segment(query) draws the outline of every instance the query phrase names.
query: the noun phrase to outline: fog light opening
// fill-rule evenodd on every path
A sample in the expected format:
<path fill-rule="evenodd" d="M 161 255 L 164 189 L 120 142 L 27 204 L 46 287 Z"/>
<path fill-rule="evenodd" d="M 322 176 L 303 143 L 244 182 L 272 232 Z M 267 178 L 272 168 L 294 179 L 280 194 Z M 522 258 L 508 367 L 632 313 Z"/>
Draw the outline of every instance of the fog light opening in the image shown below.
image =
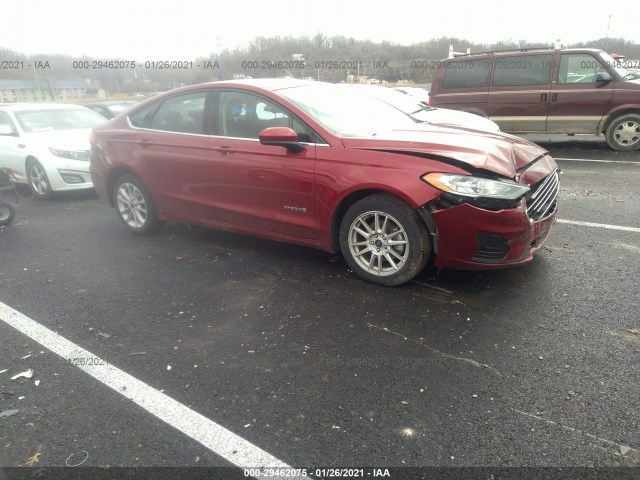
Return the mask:
<path fill-rule="evenodd" d="M 74 184 L 85 183 L 85 182 L 84 178 L 80 175 L 68 172 L 63 172 L 61 171 L 59 172 L 64 182 L 68 184 Z"/>

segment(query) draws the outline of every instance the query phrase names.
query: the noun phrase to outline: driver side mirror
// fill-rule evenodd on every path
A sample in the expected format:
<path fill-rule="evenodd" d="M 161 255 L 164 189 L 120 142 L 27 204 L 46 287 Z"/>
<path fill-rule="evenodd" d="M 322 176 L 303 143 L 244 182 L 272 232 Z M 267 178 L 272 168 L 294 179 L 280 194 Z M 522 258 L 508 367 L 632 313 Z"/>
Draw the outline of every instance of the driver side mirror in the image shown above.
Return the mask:
<path fill-rule="evenodd" d="M 608 82 L 612 81 L 612 79 L 609 73 L 605 72 L 600 72 L 596 74 L 596 82 Z"/>
<path fill-rule="evenodd" d="M 294 130 L 288 127 L 267 127 L 259 133 L 259 139 L 261 144 L 266 145 L 282 146 L 291 152 L 295 153 L 299 153 L 305 150 L 305 146 L 298 142 L 298 135 Z"/>
<path fill-rule="evenodd" d="M 16 132 L 13 131 L 10 125 L 6 124 L 0 124 L 0 135 L 11 136 L 18 136 Z"/>

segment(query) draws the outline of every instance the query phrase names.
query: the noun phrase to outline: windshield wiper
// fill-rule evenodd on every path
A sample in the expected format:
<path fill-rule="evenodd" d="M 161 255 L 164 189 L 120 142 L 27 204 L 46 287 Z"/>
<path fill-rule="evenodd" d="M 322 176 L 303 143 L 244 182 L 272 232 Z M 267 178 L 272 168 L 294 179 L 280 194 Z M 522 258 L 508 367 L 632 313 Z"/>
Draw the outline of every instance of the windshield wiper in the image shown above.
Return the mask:
<path fill-rule="evenodd" d="M 436 110 L 436 108 L 431 106 L 429 106 L 427 105 L 411 113 L 411 115 L 424 111 L 429 111 Z"/>

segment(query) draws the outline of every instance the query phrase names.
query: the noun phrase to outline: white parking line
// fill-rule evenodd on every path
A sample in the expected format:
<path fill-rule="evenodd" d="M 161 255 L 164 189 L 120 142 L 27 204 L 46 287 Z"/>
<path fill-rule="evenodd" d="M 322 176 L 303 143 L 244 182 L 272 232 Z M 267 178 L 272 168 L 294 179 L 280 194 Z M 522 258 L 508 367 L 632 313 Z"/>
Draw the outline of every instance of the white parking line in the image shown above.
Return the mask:
<path fill-rule="evenodd" d="M 558 219 L 557 222 L 560 223 L 573 225 L 593 227 L 600 228 L 617 230 L 624 231 L 635 232 L 640 233 L 640 228 L 613 225 L 596 223 L 580 221 L 575 221 L 562 219 Z"/>
<path fill-rule="evenodd" d="M 597 163 L 604 163 L 627 164 L 631 164 L 640 165 L 640 161 L 633 161 L 615 160 L 593 159 L 566 158 L 553 157 L 555 160 L 564 161 L 592 162 Z"/>
<path fill-rule="evenodd" d="M 241 468 L 273 467 L 290 468 L 288 465 L 239 436 L 121 370 L 100 360 L 95 355 L 8 306 L 0 301 L 0 319 L 20 332 L 39 343 L 64 359 L 93 358 L 93 365 L 76 365 L 81 369 L 99 381 L 140 406 L 150 413 L 196 441 L 233 464 Z"/>

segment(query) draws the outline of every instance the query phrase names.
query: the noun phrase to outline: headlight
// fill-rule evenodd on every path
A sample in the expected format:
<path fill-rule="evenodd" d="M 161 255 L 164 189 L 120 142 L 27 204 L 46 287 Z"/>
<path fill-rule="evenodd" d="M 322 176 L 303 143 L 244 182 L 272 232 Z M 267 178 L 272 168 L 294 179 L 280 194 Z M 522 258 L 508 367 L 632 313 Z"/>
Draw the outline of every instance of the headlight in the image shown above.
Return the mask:
<path fill-rule="evenodd" d="M 49 147 L 49 151 L 54 155 L 59 157 L 76 160 L 89 160 L 90 156 L 88 150 L 76 151 L 62 150 L 51 147 Z"/>
<path fill-rule="evenodd" d="M 421 179 L 430 185 L 444 192 L 448 199 L 458 204 L 467 202 L 483 208 L 494 209 L 515 208 L 519 200 L 529 191 L 530 187 L 510 180 L 497 180 L 474 176 L 443 173 L 430 173 L 422 176 Z"/>

